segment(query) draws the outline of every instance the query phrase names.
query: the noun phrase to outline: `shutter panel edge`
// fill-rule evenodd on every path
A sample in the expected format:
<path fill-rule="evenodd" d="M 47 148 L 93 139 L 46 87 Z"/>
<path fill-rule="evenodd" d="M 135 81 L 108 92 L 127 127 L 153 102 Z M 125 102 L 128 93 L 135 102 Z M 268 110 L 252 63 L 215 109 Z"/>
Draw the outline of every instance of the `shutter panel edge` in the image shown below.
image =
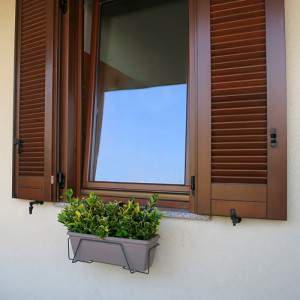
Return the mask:
<path fill-rule="evenodd" d="M 276 128 L 278 144 L 276 147 L 272 148 L 269 141 L 269 149 L 268 166 L 269 170 L 268 177 L 268 197 L 267 218 L 277 220 L 287 220 L 287 102 L 286 70 L 285 16 L 284 0 L 266 0 L 266 13 L 267 35 L 266 45 L 267 49 L 267 74 L 268 99 L 269 103 L 268 110 L 268 125 L 269 135 L 272 128 Z"/>

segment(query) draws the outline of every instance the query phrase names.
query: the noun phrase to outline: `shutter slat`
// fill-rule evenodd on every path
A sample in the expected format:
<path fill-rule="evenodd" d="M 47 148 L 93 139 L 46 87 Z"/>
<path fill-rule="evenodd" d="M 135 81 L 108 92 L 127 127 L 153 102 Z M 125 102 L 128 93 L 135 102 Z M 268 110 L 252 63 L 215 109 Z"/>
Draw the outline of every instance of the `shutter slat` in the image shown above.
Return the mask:
<path fill-rule="evenodd" d="M 267 93 L 255 92 L 251 93 L 239 93 L 231 95 L 216 95 L 212 96 L 212 100 L 214 104 L 216 102 L 219 101 L 234 101 L 249 100 L 266 99 L 267 95 L 265 94 Z"/>
<path fill-rule="evenodd" d="M 211 13 L 211 17 L 214 18 L 222 17 L 226 14 L 227 19 L 230 16 L 242 13 L 248 13 L 249 11 L 264 10 L 264 3 L 260 1 L 261 2 L 254 3 L 248 2 L 247 4 L 245 3 L 235 3 L 234 5 L 230 6 L 222 6 L 224 7 L 216 6 L 212 6 Z"/>
<path fill-rule="evenodd" d="M 248 51 L 250 52 L 240 53 L 236 53 L 224 55 L 216 55 L 212 58 L 212 62 L 213 64 L 223 62 L 232 62 L 240 60 L 245 60 L 255 58 L 264 58 L 265 54 L 264 51 Z"/>
<path fill-rule="evenodd" d="M 263 21 L 256 24 L 252 25 L 248 23 L 243 25 L 243 24 L 237 27 L 233 28 L 221 28 L 218 30 L 214 30 L 214 31 L 211 35 L 212 37 L 225 36 L 231 35 L 248 32 L 264 30 L 265 26 L 265 24 Z"/>
<path fill-rule="evenodd" d="M 244 40 L 248 41 L 250 39 L 254 39 L 261 38 L 263 41 L 265 38 L 265 31 L 263 27 L 261 30 L 254 31 L 249 29 L 248 33 L 247 31 L 240 33 L 236 33 L 226 34 L 214 36 L 212 34 L 211 40 L 212 46 L 222 44 L 222 45 L 235 42 L 236 41 Z"/>
<path fill-rule="evenodd" d="M 247 143 L 256 142 L 265 142 L 267 138 L 267 137 L 266 133 L 265 135 L 248 135 L 242 136 L 244 135 L 236 136 L 213 136 L 212 139 L 212 144 L 215 143 L 222 143 L 220 142 L 226 143 L 239 142 L 237 143 L 249 142 Z"/>
<path fill-rule="evenodd" d="M 217 115 L 218 111 L 221 114 L 228 112 L 231 114 L 232 109 L 233 110 L 237 110 L 241 113 L 243 112 L 247 114 L 252 112 L 255 113 L 262 113 L 266 112 L 266 104 L 267 104 L 265 99 L 257 99 L 259 100 L 255 100 L 249 101 L 250 100 L 236 101 L 227 101 L 221 102 L 221 101 L 213 103 L 212 104 L 212 108 Z"/>
<path fill-rule="evenodd" d="M 253 128 L 257 128 L 266 127 L 267 125 L 267 124 L 266 120 L 262 121 L 248 121 L 230 122 L 219 122 L 213 121 L 212 128 L 213 129 L 236 129 L 237 127 L 241 129 L 242 128 L 246 128 L 248 129 Z"/>
<path fill-rule="evenodd" d="M 230 156 L 214 155 L 212 159 L 212 162 L 218 162 L 223 163 L 221 162 L 240 163 L 260 163 L 267 162 L 267 159 L 265 155 L 259 156 L 237 156 L 239 155 L 234 156 Z"/>
<path fill-rule="evenodd" d="M 243 53 L 252 52 L 257 52 L 264 51 L 265 47 L 265 43 L 261 43 L 257 44 L 253 44 L 241 46 L 237 46 L 228 48 L 212 49 L 211 48 L 211 52 L 213 55 L 212 60 L 214 56 L 229 55 L 239 54 Z"/>
<path fill-rule="evenodd" d="M 257 57 L 253 57 L 255 58 L 246 59 L 234 60 L 236 61 L 222 62 L 212 63 L 212 66 L 215 71 L 226 69 L 230 68 L 230 69 L 238 67 L 240 68 L 250 66 L 248 65 L 255 66 L 260 66 L 265 64 L 265 58 Z"/>
<path fill-rule="evenodd" d="M 228 136 L 237 135 L 235 136 L 242 135 L 266 135 L 267 131 L 267 128 L 231 128 L 227 129 L 212 129 L 212 136 L 225 136 L 230 135 Z"/>
<path fill-rule="evenodd" d="M 212 179 L 214 183 L 239 183 L 258 184 L 266 184 L 267 180 L 267 178 L 265 177 L 246 177 L 236 176 L 238 177 L 230 176 L 212 176 Z M 226 213 L 226 215 L 228 215 L 230 214 L 230 210 L 229 209 Z"/>
<path fill-rule="evenodd" d="M 249 112 L 248 110 L 248 114 L 240 114 L 242 113 L 236 114 L 220 114 L 212 117 L 213 122 L 219 124 L 217 123 L 221 123 L 228 122 L 226 123 L 241 121 L 265 121 L 267 116 L 266 113 L 257 113 L 249 114 Z M 231 113 L 233 112 L 231 109 Z"/>
<path fill-rule="evenodd" d="M 251 163 L 247 162 L 249 163 L 213 163 L 212 165 L 212 169 L 218 170 L 222 170 L 226 169 L 230 170 L 240 169 L 241 167 L 246 170 L 246 169 L 253 170 L 265 170 L 266 168 L 267 163 Z"/>
<path fill-rule="evenodd" d="M 232 34 L 245 30 L 245 28 L 249 29 L 249 27 L 254 28 L 254 31 L 257 25 L 265 24 L 265 20 L 263 16 L 259 16 L 251 19 L 241 20 L 224 23 L 218 24 L 212 24 L 211 27 L 212 30 L 211 35 L 212 36 Z"/>
<path fill-rule="evenodd" d="M 258 7 L 256 10 L 248 12 L 246 11 L 235 13 L 230 13 L 230 12 L 227 14 L 224 13 L 220 16 L 211 18 L 211 22 L 214 26 L 216 24 L 221 25 L 219 24 L 225 25 L 233 22 L 238 21 L 241 19 L 245 20 L 249 20 L 264 16 L 265 14 L 264 9 Z"/>
<path fill-rule="evenodd" d="M 265 141 L 261 142 L 257 141 L 253 142 L 247 141 L 243 141 L 245 142 L 218 142 L 212 143 L 212 149 L 260 149 L 264 148 L 265 149 L 267 148 L 267 144 Z"/>
<path fill-rule="evenodd" d="M 215 79 L 216 76 L 224 76 L 228 75 L 230 76 L 239 75 L 243 75 L 251 73 L 258 73 L 265 72 L 266 70 L 266 65 L 264 64 L 260 64 L 262 65 L 256 65 L 244 66 L 233 68 L 229 67 L 220 69 L 213 69 L 212 72 L 212 79 Z"/>
<path fill-rule="evenodd" d="M 264 44 L 265 42 L 265 37 L 263 37 L 257 36 L 257 37 L 240 39 L 238 40 L 229 41 L 221 42 L 216 42 L 212 44 L 212 50 L 221 50 L 223 51 L 227 49 L 238 48 L 248 47 L 249 44 L 256 45 Z"/>

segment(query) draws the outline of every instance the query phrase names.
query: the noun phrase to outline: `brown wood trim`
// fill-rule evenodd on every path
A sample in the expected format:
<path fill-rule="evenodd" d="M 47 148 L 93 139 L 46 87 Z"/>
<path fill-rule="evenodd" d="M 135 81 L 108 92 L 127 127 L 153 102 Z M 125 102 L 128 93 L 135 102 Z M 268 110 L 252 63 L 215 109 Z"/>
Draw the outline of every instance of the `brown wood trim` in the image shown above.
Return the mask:
<path fill-rule="evenodd" d="M 189 154 L 188 165 L 188 184 L 190 185 L 191 176 L 195 176 L 197 178 L 198 169 L 197 168 L 197 105 L 197 71 L 196 67 L 197 57 L 197 40 L 196 36 L 197 28 L 197 0 L 190 0 L 189 3 L 189 55 L 188 86 L 189 90 L 188 101 L 188 125 L 187 148 L 187 153 Z M 196 214 L 197 210 L 197 184 L 195 192 L 190 192 L 190 211 Z"/>
<path fill-rule="evenodd" d="M 127 198 L 127 199 L 131 197 L 142 198 L 148 199 L 150 196 L 154 194 L 150 192 L 144 192 L 136 191 L 138 192 L 126 191 L 120 191 L 104 190 L 100 190 L 82 189 L 81 193 L 83 194 L 87 194 L 91 192 L 93 192 L 100 195 L 101 196 L 108 196 L 116 198 Z M 160 193 L 159 192 L 160 199 L 163 200 L 187 202 L 189 202 L 189 195 L 174 194 Z"/>
<path fill-rule="evenodd" d="M 69 3 L 67 13 L 62 15 L 61 46 L 61 69 L 60 108 L 59 106 L 60 124 L 59 141 L 60 145 L 59 154 L 59 171 L 63 173 L 65 177 L 65 187 L 75 187 L 75 182 L 76 174 L 75 170 L 76 164 L 76 147 L 74 147 L 76 138 L 77 123 L 76 122 L 77 113 L 76 112 L 77 98 L 76 90 L 81 87 L 81 85 L 77 86 L 77 69 L 80 63 L 76 61 L 77 57 L 77 49 L 78 33 L 76 29 L 77 23 L 77 6 L 79 1 Z M 59 194 L 63 194 L 63 189 L 61 189 Z"/>
<path fill-rule="evenodd" d="M 263 184 L 248 184 L 231 183 L 233 184 L 227 183 L 212 183 L 212 199 L 215 200 L 247 201 L 256 202 L 267 202 L 267 185 Z"/>
<path fill-rule="evenodd" d="M 284 0 L 266 0 L 266 17 L 267 35 L 266 39 L 267 55 L 267 92 L 268 114 L 268 134 L 272 128 L 276 128 L 278 145 L 273 149 L 270 145 L 269 139 L 268 152 L 268 197 L 267 218 L 274 219 L 287 220 L 287 151 L 286 147 L 287 143 L 287 131 L 286 78 L 285 45 L 285 21 Z"/>
<path fill-rule="evenodd" d="M 99 189 L 103 190 L 104 189 L 111 190 L 134 191 L 157 192 L 181 193 L 189 194 L 190 188 L 189 186 L 183 185 L 152 184 L 126 183 L 103 182 L 89 182 L 83 185 L 84 190 L 85 189 Z"/>
<path fill-rule="evenodd" d="M 78 196 L 80 194 L 82 178 L 82 136 L 83 132 L 82 127 L 82 76 L 83 64 L 84 42 L 83 36 L 84 34 L 83 30 L 84 28 L 84 4 L 82 0 L 76 2 L 76 14 L 77 18 L 76 31 L 76 37 L 75 39 L 77 42 L 75 46 L 75 58 L 76 64 L 75 77 L 76 85 L 75 83 L 76 91 L 75 89 L 76 112 L 76 134 L 75 141 L 76 139 L 75 160 L 75 192 Z"/>
<path fill-rule="evenodd" d="M 61 15 L 61 42 L 60 65 L 60 89 L 59 118 L 59 160 L 58 167 L 59 171 L 63 173 L 65 177 L 65 182 L 66 186 L 69 186 L 69 180 L 68 167 L 69 155 L 72 156 L 71 152 L 68 152 L 69 148 L 69 138 L 72 134 L 69 125 L 69 112 L 68 108 L 69 98 L 69 90 L 71 90 L 69 69 L 70 59 L 70 6 L 65 15 Z M 62 195 L 63 191 L 58 187 L 59 194 Z"/>
<path fill-rule="evenodd" d="M 200 214 L 211 215 L 211 141 L 211 53 L 210 30 L 210 0 L 198 0 L 196 10 L 197 18 L 196 25 L 195 42 L 197 46 L 196 74 L 198 108 L 197 111 L 197 145 L 198 149 L 197 158 L 198 169 L 197 180 L 197 212 Z"/>
<path fill-rule="evenodd" d="M 98 55 L 98 51 L 100 24 L 100 1 L 94 0 L 93 7 L 92 31 L 91 42 L 90 70 L 88 84 L 88 102 L 87 117 L 86 135 L 85 148 L 84 159 L 83 180 L 83 187 L 87 187 L 89 182 L 89 173 L 91 154 L 91 147 L 93 132 L 92 134 L 93 128 L 93 111 L 95 95 L 96 71 L 97 59 Z"/>
<path fill-rule="evenodd" d="M 59 5 L 55 0 L 54 3 L 53 34 L 53 65 L 52 104 L 52 146 L 51 153 L 50 188 L 51 196 L 50 201 L 54 202 L 59 201 L 58 192 L 56 181 L 56 177 L 58 164 L 59 146 L 58 134 L 59 128 L 58 126 L 59 122 L 58 108 L 59 104 L 60 78 L 60 61 L 61 37 L 60 32 L 61 26 Z M 51 178 L 53 176 L 54 179 Z"/>
<path fill-rule="evenodd" d="M 44 165 L 45 169 L 44 173 L 45 189 L 44 187 L 45 201 L 56 201 L 56 188 L 54 184 L 52 186 L 51 176 L 55 177 L 56 171 L 56 164 L 55 160 L 56 156 L 56 140 L 55 136 L 56 130 L 56 109 L 57 97 L 58 63 L 59 33 L 58 35 L 59 13 L 59 9 L 57 1 L 52 0 L 47 2 L 47 9 L 50 13 L 47 14 L 47 27 L 48 31 L 47 39 L 46 68 L 45 109 L 45 150 Z"/>
<path fill-rule="evenodd" d="M 212 200 L 212 214 L 216 216 L 230 216 L 230 209 L 235 208 L 238 213 L 238 215 L 242 217 L 253 218 L 266 218 L 266 216 L 267 204 L 263 202 L 254 202 L 234 201 Z"/>
<path fill-rule="evenodd" d="M 20 95 L 19 91 L 20 81 L 20 56 L 21 46 L 20 48 L 21 42 L 21 13 L 22 1 L 18 0 L 16 2 L 15 26 L 15 59 L 14 64 L 15 62 L 14 70 L 15 74 L 14 85 L 14 104 L 13 127 L 14 125 L 13 132 L 14 132 L 13 137 L 13 143 L 15 139 L 18 138 L 19 118 L 19 103 Z M 18 157 L 16 148 L 13 144 L 13 160 L 12 167 L 13 165 L 12 182 L 12 195 L 15 199 L 19 193 L 17 191 L 18 187 L 17 179 L 18 181 Z"/>
<path fill-rule="evenodd" d="M 53 156 L 54 144 L 53 135 L 54 115 L 54 109 L 53 105 L 55 101 L 57 95 L 56 94 L 57 66 L 56 62 L 57 58 L 57 49 L 58 45 L 56 40 L 57 32 L 55 31 L 57 22 L 56 21 L 58 9 L 56 1 L 50 0 L 52 1 L 47 1 L 47 11 L 52 13 L 47 13 L 47 28 L 48 32 L 47 37 L 46 65 L 45 100 L 45 144 L 44 169 L 44 193 L 45 201 L 52 201 L 54 197 L 51 182 L 51 178 L 53 170 L 52 160 Z"/>

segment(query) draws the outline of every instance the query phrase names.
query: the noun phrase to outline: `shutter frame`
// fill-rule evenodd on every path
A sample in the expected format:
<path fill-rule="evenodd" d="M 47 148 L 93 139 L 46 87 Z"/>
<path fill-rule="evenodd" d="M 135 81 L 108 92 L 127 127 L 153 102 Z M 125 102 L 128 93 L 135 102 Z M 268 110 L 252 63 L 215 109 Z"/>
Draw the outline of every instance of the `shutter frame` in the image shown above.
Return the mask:
<path fill-rule="evenodd" d="M 283 220 L 287 220 L 287 102 L 286 71 L 285 15 L 284 0 L 266 0 L 266 13 L 267 35 L 266 45 L 267 51 L 267 74 L 268 112 L 269 153 L 268 160 L 268 181 L 267 218 L 272 219 Z M 278 145 L 274 149 L 270 145 L 270 132 L 272 128 L 276 128 L 277 132 Z"/>
<path fill-rule="evenodd" d="M 233 21 L 246 14 L 254 16 L 254 20 L 248 24 L 242 18 L 237 21 L 242 26 L 253 26 L 253 32 L 249 32 L 245 40 L 252 38 L 259 44 L 262 38 L 260 31 L 262 27 L 259 20 L 265 15 L 265 59 L 266 63 L 265 80 L 257 74 L 251 78 L 241 72 L 241 80 L 246 79 L 248 84 L 252 80 L 249 88 L 241 85 L 239 89 L 248 92 L 253 91 L 254 95 L 251 101 L 258 105 L 255 109 L 247 108 L 250 113 L 250 119 L 254 118 L 253 113 L 263 116 L 263 102 L 259 100 L 259 93 L 265 94 L 264 82 L 266 82 L 267 117 L 265 121 L 258 119 L 253 119 L 253 128 L 258 128 L 260 124 L 266 124 L 266 130 L 262 129 L 260 133 L 268 137 L 258 137 L 258 129 L 246 129 L 244 140 L 239 136 L 233 141 L 226 140 L 226 136 L 215 138 L 212 130 L 212 160 L 211 215 L 230 216 L 230 209 L 235 208 L 238 214 L 243 217 L 286 220 L 287 216 L 286 151 L 286 90 L 285 57 L 284 14 L 284 0 L 277 0 L 255 1 L 251 3 L 244 1 L 237 1 L 211 0 L 211 14 L 213 7 L 218 7 L 219 11 L 214 11 L 214 16 Z M 219 94 L 213 87 L 232 89 L 235 83 L 216 84 L 212 78 L 212 129 L 216 128 L 215 120 L 226 119 L 222 113 L 216 118 L 214 96 Z M 212 44 L 216 40 L 222 43 L 229 38 L 221 34 L 232 30 L 232 22 L 226 31 L 226 27 L 222 28 L 218 24 L 220 32 L 212 37 Z M 220 47 L 221 51 L 221 64 L 225 65 L 224 60 L 228 54 L 237 59 L 245 59 L 239 49 L 233 56 L 232 52 Z M 253 51 L 257 53 L 254 65 L 264 64 L 262 49 L 249 43 L 249 47 L 254 47 L 247 55 Z M 221 152 L 231 156 L 223 157 L 224 161 L 216 163 L 215 154 L 221 151 L 216 148 L 216 141 L 225 144 Z M 278 144 L 275 148 L 271 147 L 270 134 L 272 127 L 277 129 Z M 243 37 L 243 27 L 238 26 L 229 34 L 240 35 L 240 41 Z M 252 150 L 243 150 L 242 142 L 246 141 L 249 137 L 252 144 L 244 147 Z M 245 152 L 251 153 L 251 165 L 248 158 L 237 157 Z M 239 112 L 231 115 L 233 123 L 240 118 Z M 245 168 L 254 168 L 251 172 L 243 170 L 240 164 L 244 160 Z M 227 74 L 233 80 L 240 80 L 229 70 Z M 229 96 L 224 96 L 223 100 L 227 108 L 232 104 L 227 101 Z M 236 47 L 243 46 L 243 42 L 232 40 Z M 213 74 L 215 61 L 212 53 L 212 74 Z M 236 68 L 234 59 L 230 66 Z M 249 106 L 249 100 L 242 105 Z M 263 73 L 263 68 L 255 70 Z M 231 13 L 225 16 L 228 8 Z M 231 164 L 234 157 L 236 165 Z M 257 132 L 250 137 L 251 131 Z M 243 130 L 242 122 L 239 130 Z M 237 107 L 237 102 L 231 107 Z M 245 110 L 241 105 L 240 111 Z M 241 150 L 234 150 L 234 146 Z M 261 146 L 265 150 L 258 150 Z M 263 14 L 262 7 L 266 10 Z M 243 115 L 241 120 L 246 120 Z M 250 7 L 253 6 L 253 14 Z M 233 97 L 232 100 L 240 100 Z M 227 167 L 234 170 L 226 170 Z M 223 127 L 220 131 L 225 132 Z M 248 178 L 239 176 L 248 176 Z M 247 6 L 247 10 L 243 6 Z M 257 155 L 261 155 L 260 159 Z"/>
<path fill-rule="evenodd" d="M 55 112 L 56 102 L 57 64 L 58 22 L 57 5 L 56 1 L 17 0 L 16 25 L 15 85 L 14 139 L 22 140 L 24 151 L 20 154 L 16 145 L 14 148 L 13 197 L 30 200 L 51 201 L 56 200 L 56 188 L 51 183 L 51 177 L 55 172 L 55 132 L 56 116 Z"/>
<path fill-rule="evenodd" d="M 211 214 L 211 133 L 211 53 L 210 30 L 210 0 L 194 0 L 189 2 L 193 4 L 190 9 L 195 11 L 195 19 L 193 28 L 190 28 L 190 34 L 194 44 L 194 53 L 191 53 L 194 57 L 193 61 L 190 57 L 191 68 L 194 70 L 189 83 L 193 88 L 190 97 L 196 99 L 197 105 L 194 110 L 196 115 L 195 118 L 197 120 L 196 133 L 196 146 L 197 150 L 196 155 L 197 168 L 196 179 L 196 195 L 197 201 L 195 201 L 196 207 L 195 211 L 200 214 L 207 215 Z"/>

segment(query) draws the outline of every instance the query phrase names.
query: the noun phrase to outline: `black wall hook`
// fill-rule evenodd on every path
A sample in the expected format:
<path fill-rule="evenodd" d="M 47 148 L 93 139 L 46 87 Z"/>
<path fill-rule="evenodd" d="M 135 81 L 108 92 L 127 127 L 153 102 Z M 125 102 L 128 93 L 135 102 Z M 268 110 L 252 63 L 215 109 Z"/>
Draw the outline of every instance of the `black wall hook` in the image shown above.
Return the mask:
<path fill-rule="evenodd" d="M 236 209 L 231 209 L 230 211 L 231 219 L 234 227 L 235 226 L 242 221 L 242 218 L 237 215 Z"/>
<path fill-rule="evenodd" d="M 33 201 L 29 203 L 29 214 L 31 215 L 33 211 L 34 205 L 42 205 L 45 203 L 42 201 Z"/>

